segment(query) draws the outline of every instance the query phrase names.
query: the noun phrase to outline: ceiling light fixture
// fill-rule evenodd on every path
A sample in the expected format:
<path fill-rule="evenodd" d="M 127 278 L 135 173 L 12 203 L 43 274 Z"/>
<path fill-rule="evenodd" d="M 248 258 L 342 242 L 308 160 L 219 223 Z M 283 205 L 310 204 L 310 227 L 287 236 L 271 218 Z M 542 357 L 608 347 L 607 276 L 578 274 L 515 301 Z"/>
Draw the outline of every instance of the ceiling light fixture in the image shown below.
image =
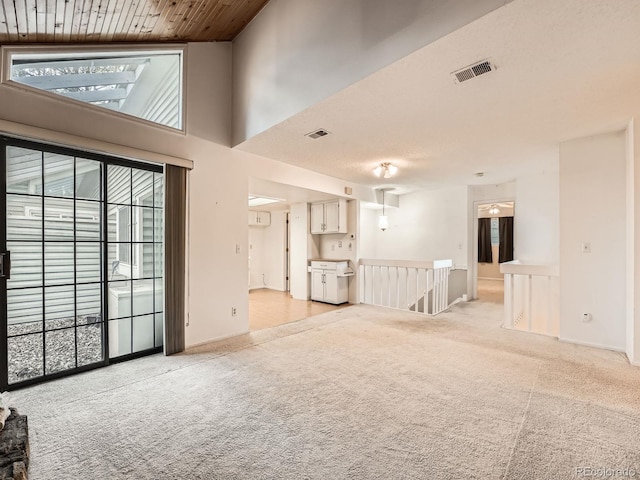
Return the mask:
<path fill-rule="evenodd" d="M 388 218 L 385 214 L 385 191 L 389 189 L 381 189 L 382 193 L 382 204 L 383 208 L 381 217 L 380 215 L 378 221 L 378 228 L 379 228 L 383 231 L 385 231 L 388 227 L 389 229 L 389 222 Z"/>
<path fill-rule="evenodd" d="M 494 215 L 496 215 L 500 213 L 500 211 L 497 205 L 496 204 L 492 204 L 489 210 L 489 214 Z"/>
<path fill-rule="evenodd" d="M 256 207 L 276 203 L 281 202 L 284 200 L 275 198 L 253 195 L 249 194 L 248 197 L 248 207 Z"/>
<path fill-rule="evenodd" d="M 397 173 L 398 167 L 394 166 L 389 162 L 382 162 L 379 166 L 375 168 L 373 172 L 377 177 L 390 178 Z"/>

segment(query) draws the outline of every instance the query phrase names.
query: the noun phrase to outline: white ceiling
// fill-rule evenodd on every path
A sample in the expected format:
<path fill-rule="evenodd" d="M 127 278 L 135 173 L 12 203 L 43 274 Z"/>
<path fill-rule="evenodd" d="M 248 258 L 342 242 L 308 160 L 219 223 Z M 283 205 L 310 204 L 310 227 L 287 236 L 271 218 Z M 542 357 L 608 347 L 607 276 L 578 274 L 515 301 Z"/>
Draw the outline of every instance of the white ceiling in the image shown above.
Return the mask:
<path fill-rule="evenodd" d="M 289 208 L 292 203 L 308 203 L 336 198 L 332 195 L 312 190 L 251 177 L 249 179 L 249 194 L 254 195 L 272 198 L 282 199 L 284 201 L 257 207 L 250 207 L 251 210 L 268 211 L 284 210 Z"/>
<path fill-rule="evenodd" d="M 420 50 L 241 144 L 237 148 L 350 181 L 375 187 L 392 186 L 400 193 L 443 185 L 496 184 L 511 180 L 522 173 L 555 163 L 560 142 L 602 132 L 623 129 L 632 115 L 640 113 L 640 2 L 635 0 L 517 0 Z M 498 70 L 458 85 L 449 73 L 487 57 L 494 62 Z M 400 168 L 399 174 L 388 181 L 374 177 L 371 170 L 382 161 L 390 161 Z M 303 135 L 319 127 L 327 129 L 332 134 L 314 141 Z M 475 177 L 474 172 L 485 172 L 484 177 Z"/>

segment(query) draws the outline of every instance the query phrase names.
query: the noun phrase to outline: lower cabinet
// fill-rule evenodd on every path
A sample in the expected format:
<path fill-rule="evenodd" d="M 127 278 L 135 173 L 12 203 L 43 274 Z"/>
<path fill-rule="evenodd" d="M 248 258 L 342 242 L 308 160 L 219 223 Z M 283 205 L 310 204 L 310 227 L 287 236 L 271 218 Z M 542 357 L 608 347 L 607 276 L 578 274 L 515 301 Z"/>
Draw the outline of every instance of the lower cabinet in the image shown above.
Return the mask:
<path fill-rule="evenodd" d="M 335 304 L 340 304 L 348 302 L 349 298 L 349 294 L 348 277 L 353 275 L 348 266 L 348 261 L 312 261 L 310 269 L 311 271 L 311 300 Z"/>

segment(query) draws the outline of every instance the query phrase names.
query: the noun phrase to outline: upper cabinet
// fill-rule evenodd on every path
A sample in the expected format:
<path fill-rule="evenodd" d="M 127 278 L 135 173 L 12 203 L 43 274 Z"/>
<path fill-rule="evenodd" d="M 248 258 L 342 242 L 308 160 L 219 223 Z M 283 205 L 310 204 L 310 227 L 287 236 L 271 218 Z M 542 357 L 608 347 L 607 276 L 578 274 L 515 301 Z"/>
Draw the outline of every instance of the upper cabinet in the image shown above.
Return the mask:
<path fill-rule="evenodd" d="M 347 206 L 346 199 L 335 200 L 313 203 L 311 205 L 311 234 L 347 233 Z"/>
<path fill-rule="evenodd" d="M 265 227 L 270 225 L 271 218 L 270 216 L 270 212 L 252 211 L 248 211 L 248 226 L 261 226 Z"/>

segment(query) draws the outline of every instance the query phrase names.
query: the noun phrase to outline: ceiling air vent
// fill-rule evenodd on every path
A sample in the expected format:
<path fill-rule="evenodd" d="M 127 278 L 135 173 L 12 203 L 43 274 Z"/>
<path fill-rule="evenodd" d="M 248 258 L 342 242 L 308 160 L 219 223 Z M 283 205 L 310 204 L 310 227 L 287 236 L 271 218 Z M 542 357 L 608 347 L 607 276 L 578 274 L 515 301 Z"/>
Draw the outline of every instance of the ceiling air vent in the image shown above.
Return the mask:
<path fill-rule="evenodd" d="M 323 129 L 319 129 L 312 132 L 306 134 L 306 136 L 307 136 L 313 139 L 317 139 L 325 136 L 329 134 L 328 130 Z"/>
<path fill-rule="evenodd" d="M 483 60 L 459 70 L 451 73 L 457 83 L 461 83 L 476 77 L 490 72 L 496 69 L 494 65 L 488 60 Z"/>

